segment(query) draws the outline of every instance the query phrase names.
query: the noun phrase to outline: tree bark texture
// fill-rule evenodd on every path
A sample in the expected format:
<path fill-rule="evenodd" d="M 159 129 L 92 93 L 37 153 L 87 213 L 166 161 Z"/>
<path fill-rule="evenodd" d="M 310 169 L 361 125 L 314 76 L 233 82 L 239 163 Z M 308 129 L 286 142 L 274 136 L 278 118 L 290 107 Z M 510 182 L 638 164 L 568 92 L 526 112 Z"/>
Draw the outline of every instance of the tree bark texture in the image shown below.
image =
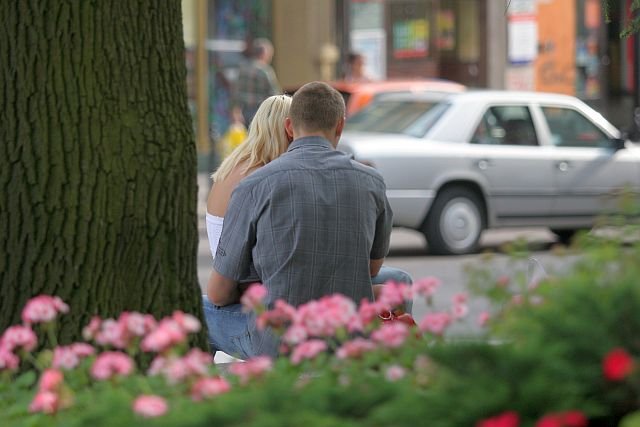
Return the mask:
<path fill-rule="evenodd" d="M 197 277 L 196 156 L 192 123 L 187 105 L 185 63 L 180 0 L 13 0 L 0 2 L 0 250 L 0 331 L 19 320 L 20 310 L 28 298 L 40 294 L 59 295 L 72 309 L 62 320 L 61 341 L 75 340 L 92 315 L 114 316 L 125 310 L 148 312 L 161 317 L 179 308 L 203 318 Z"/>

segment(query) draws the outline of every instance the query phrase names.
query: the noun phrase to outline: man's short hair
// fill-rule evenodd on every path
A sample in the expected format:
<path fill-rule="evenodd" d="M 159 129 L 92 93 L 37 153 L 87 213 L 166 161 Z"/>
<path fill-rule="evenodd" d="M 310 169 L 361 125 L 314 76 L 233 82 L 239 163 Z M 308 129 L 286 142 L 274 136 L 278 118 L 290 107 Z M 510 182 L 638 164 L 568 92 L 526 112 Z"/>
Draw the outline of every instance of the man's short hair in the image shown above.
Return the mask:
<path fill-rule="evenodd" d="M 324 82 L 309 82 L 297 90 L 293 96 L 289 114 L 293 127 L 297 129 L 303 129 L 307 131 L 325 131 L 333 129 L 345 115 L 345 103 L 342 94 Z"/>

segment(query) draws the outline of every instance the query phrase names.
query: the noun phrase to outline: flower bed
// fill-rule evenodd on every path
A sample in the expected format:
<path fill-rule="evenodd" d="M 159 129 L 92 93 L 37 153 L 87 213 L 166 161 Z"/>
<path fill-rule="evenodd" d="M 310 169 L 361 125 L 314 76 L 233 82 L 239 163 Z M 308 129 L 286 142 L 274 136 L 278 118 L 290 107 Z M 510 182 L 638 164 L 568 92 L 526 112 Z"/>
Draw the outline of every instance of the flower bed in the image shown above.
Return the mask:
<path fill-rule="evenodd" d="M 430 277 L 409 286 L 389 283 L 376 302 L 355 303 L 337 294 L 294 308 L 280 300 L 270 312 L 260 305 L 266 289 L 255 284 L 245 295 L 243 303 L 258 312 L 259 325 L 276 329 L 283 337 L 282 357 L 275 360 L 261 357 L 233 364 L 222 372 L 207 353 L 187 347 L 187 336 L 201 328 L 196 318 L 180 312 L 160 320 L 138 313 L 124 313 L 117 319 L 94 318 L 84 330 L 84 342 L 68 343 L 35 354 L 38 330 L 55 338 L 55 319 L 70 309 L 57 297 L 39 296 L 27 303 L 22 314 L 23 324 L 6 329 L 0 339 L 0 408 L 4 425 L 90 425 L 271 426 L 294 425 L 321 426 L 501 426 L 572 427 L 589 426 L 637 425 L 639 397 L 635 357 L 640 353 L 640 286 L 639 247 L 627 247 L 609 240 L 588 247 L 570 274 L 526 287 L 518 298 L 513 298 L 513 279 L 487 276 L 482 285 L 484 295 L 492 296 L 496 310 L 492 316 L 485 312 L 477 319 L 468 319 L 470 296 L 456 294 L 448 307 L 436 308 L 432 297 L 440 282 Z M 380 316 L 411 298 L 424 298 L 430 310 L 415 326 L 401 321 L 383 321 Z M 462 342 L 446 340 L 446 330 L 455 322 L 478 322 L 485 327 L 485 337 Z M 144 369 L 135 364 L 141 354 L 149 354 L 153 361 Z"/>

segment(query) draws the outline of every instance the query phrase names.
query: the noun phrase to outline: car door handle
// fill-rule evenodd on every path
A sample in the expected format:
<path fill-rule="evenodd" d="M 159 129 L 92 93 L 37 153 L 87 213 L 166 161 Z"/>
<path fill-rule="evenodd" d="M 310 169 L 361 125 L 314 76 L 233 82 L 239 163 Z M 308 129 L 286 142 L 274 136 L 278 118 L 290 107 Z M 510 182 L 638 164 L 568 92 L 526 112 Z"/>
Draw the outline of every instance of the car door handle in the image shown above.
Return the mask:
<path fill-rule="evenodd" d="M 491 167 L 491 163 L 489 160 L 485 159 L 481 159 L 476 162 L 476 167 L 481 170 L 485 170 L 489 168 L 490 165 Z"/>
<path fill-rule="evenodd" d="M 570 167 L 570 163 L 566 161 L 561 161 L 557 163 L 556 166 L 559 171 L 564 172 L 568 171 L 569 167 Z"/>

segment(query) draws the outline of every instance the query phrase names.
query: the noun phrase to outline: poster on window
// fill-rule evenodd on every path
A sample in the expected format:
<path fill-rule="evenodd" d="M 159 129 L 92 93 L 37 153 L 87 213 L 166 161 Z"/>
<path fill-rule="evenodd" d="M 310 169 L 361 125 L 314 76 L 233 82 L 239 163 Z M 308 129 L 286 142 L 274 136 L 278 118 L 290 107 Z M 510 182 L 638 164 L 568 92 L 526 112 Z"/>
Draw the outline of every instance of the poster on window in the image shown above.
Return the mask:
<path fill-rule="evenodd" d="M 440 50 L 453 50 L 455 47 L 455 16 L 453 10 L 440 10 L 437 15 L 437 35 L 436 44 Z"/>
<path fill-rule="evenodd" d="M 429 57 L 429 42 L 430 30 L 427 12 L 426 3 L 414 1 L 399 2 L 390 3 L 391 29 L 391 41 L 390 45 L 392 57 L 396 59 L 417 59 Z"/>
<path fill-rule="evenodd" d="M 398 59 L 415 58 L 423 58 L 428 56 L 428 30 L 429 26 L 426 19 L 415 19 L 403 21 L 393 23 L 393 56 Z"/>
<path fill-rule="evenodd" d="M 538 23 L 535 15 L 525 15 L 523 16 L 510 16 L 508 22 L 508 58 L 510 63 L 515 64 L 529 63 L 536 59 L 538 52 Z"/>

